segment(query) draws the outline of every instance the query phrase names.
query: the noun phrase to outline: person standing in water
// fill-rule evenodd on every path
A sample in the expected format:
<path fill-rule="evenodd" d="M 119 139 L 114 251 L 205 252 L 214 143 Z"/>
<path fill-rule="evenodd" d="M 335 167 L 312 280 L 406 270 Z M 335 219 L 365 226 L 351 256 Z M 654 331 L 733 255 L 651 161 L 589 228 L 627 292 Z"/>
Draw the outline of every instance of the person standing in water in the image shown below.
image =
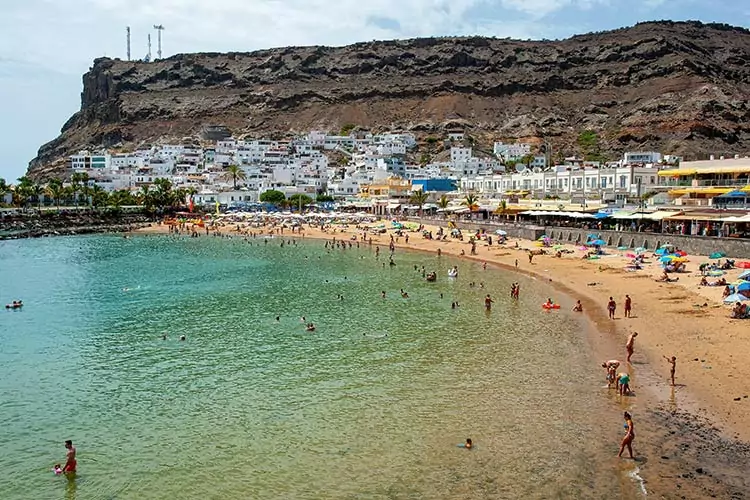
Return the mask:
<path fill-rule="evenodd" d="M 634 426 L 631 415 L 626 411 L 624 414 L 626 433 L 621 443 L 620 449 L 618 454 L 618 458 L 622 457 L 623 452 L 627 447 L 629 454 L 629 458 L 633 459 L 632 443 L 634 439 L 635 435 L 634 430 Z"/>
<path fill-rule="evenodd" d="M 64 444 L 66 449 L 68 450 L 66 454 L 66 460 L 65 464 L 63 468 L 63 472 L 68 473 L 75 473 L 77 465 L 76 458 L 76 450 L 72 443 L 72 440 L 66 440 Z"/>
<path fill-rule="evenodd" d="M 675 385 L 675 381 L 676 361 L 676 357 L 674 356 L 670 357 L 664 356 L 664 358 L 670 365 L 670 372 L 671 386 L 674 387 Z"/>
<path fill-rule="evenodd" d="M 484 300 L 486 310 L 491 310 L 492 304 L 494 302 L 491 298 L 490 294 L 487 294 Z"/>

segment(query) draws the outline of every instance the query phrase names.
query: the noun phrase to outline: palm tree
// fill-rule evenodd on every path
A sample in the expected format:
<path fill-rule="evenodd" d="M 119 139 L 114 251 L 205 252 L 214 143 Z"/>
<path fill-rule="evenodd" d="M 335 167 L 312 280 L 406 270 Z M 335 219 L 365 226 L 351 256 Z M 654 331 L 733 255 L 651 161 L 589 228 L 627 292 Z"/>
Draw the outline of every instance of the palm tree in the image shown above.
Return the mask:
<path fill-rule="evenodd" d="M 479 208 L 478 201 L 478 197 L 472 193 L 468 193 L 461 204 L 469 208 L 470 212 L 476 212 Z"/>
<path fill-rule="evenodd" d="M 61 179 L 57 178 L 52 178 L 48 183 L 46 187 L 46 192 L 49 197 L 53 200 L 58 210 L 60 206 L 60 200 L 64 194 L 64 189 L 63 184 Z"/>
<path fill-rule="evenodd" d="M 149 185 L 143 185 L 138 195 L 138 199 L 139 203 L 143 205 L 149 212 L 153 208 L 154 204 L 154 194 L 151 190 Z"/>
<path fill-rule="evenodd" d="M 410 199 L 410 203 L 414 204 L 419 206 L 419 215 L 421 219 L 423 212 L 423 206 L 427 201 L 430 195 L 422 189 L 413 192 Z"/>
<path fill-rule="evenodd" d="M 495 213 L 499 215 L 503 215 L 506 213 L 507 209 L 507 203 L 505 199 L 501 200 L 499 205 L 495 212 Z"/>
<path fill-rule="evenodd" d="M 18 183 L 15 187 L 15 195 L 16 201 L 19 205 L 24 206 L 28 203 L 33 196 L 32 190 L 34 183 L 28 176 L 23 176 L 17 179 Z"/>
<path fill-rule="evenodd" d="M 42 198 L 45 191 L 44 187 L 40 184 L 35 183 L 30 186 L 29 191 L 33 200 L 36 202 L 39 210 L 41 213 Z"/>
<path fill-rule="evenodd" d="M 246 179 L 246 175 L 244 171 L 239 166 L 235 165 L 229 165 L 225 170 L 221 177 L 225 180 L 230 180 L 233 182 L 233 186 L 234 190 L 237 190 L 237 180 L 243 181 Z"/>
<path fill-rule="evenodd" d="M 172 184 L 170 180 L 165 178 L 158 178 L 154 180 L 155 191 L 154 194 L 154 200 L 159 208 L 161 208 L 172 205 Z"/>
<path fill-rule="evenodd" d="M 0 178 L 0 200 L 2 200 L 5 194 L 9 192 L 10 188 L 7 184 L 4 178 Z"/>
<path fill-rule="evenodd" d="M 97 208 L 101 206 L 106 204 L 108 200 L 108 195 L 106 191 L 100 186 L 97 184 L 95 184 L 89 188 L 89 194 L 92 208 Z"/>
<path fill-rule="evenodd" d="M 71 175 L 71 190 L 74 203 L 77 209 L 79 200 L 78 199 L 78 194 L 81 190 L 82 186 L 87 186 L 89 179 L 89 175 L 84 172 L 76 172 Z"/>
<path fill-rule="evenodd" d="M 444 193 L 437 202 L 438 207 L 441 209 L 445 209 L 449 206 L 450 202 L 447 196 Z"/>

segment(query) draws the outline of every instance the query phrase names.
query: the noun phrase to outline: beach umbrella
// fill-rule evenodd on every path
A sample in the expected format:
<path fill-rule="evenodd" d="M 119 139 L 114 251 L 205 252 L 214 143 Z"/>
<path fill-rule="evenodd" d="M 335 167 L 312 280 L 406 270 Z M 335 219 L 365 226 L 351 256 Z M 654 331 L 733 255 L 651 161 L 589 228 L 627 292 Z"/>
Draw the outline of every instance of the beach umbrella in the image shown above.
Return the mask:
<path fill-rule="evenodd" d="M 598 239 L 590 242 L 589 241 L 589 245 L 594 246 L 606 246 L 606 242 L 604 240 Z"/>
<path fill-rule="evenodd" d="M 626 246 L 620 246 L 616 248 L 618 249 L 617 250 L 623 251 L 628 249 L 628 247 Z"/>
<path fill-rule="evenodd" d="M 739 292 L 750 291 L 750 282 L 742 282 L 744 283 L 738 285 L 736 289 Z"/>
<path fill-rule="evenodd" d="M 669 263 L 673 261 L 676 257 L 672 255 L 667 255 L 660 258 L 660 261 L 664 263 Z"/>
<path fill-rule="evenodd" d="M 505 236 L 507 235 L 507 232 L 503 230 L 499 229 L 494 232 L 498 235 Z"/>
<path fill-rule="evenodd" d="M 683 251 L 679 250 L 674 253 L 674 254 L 678 256 L 683 257 L 687 255 L 687 254 L 688 253 Z"/>
<path fill-rule="evenodd" d="M 709 258 L 712 259 L 719 259 L 727 256 L 726 255 L 726 254 L 722 252 L 715 252 L 711 254 L 710 254 Z"/>
<path fill-rule="evenodd" d="M 661 255 L 662 256 L 668 253 L 667 249 L 663 247 L 660 248 L 655 251 L 656 256 L 657 255 Z"/>
<path fill-rule="evenodd" d="M 727 303 L 734 303 L 743 301 L 750 300 L 750 298 L 738 293 L 734 293 L 724 298 L 724 302 Z"/>
<path fill-rule="evenodd" d="M 643 247 L 638 247 L 635 249 L 635 253 L 638 254 L 642 254 L 646 252 L 646 249 Z"/>
<path fill-rule="evenodd" d="M 637 256 L 636 254 L 629 252 L 625 254 L 626 257 L 631 258 L 636 258 Z"/>
<path fill-rule="evenodd" d="M 738 277 L 738 279 L 742 280 L 746 280 L 750 279 L 750 270 L 745 270 L 747 271 L 743 271 Z"/>

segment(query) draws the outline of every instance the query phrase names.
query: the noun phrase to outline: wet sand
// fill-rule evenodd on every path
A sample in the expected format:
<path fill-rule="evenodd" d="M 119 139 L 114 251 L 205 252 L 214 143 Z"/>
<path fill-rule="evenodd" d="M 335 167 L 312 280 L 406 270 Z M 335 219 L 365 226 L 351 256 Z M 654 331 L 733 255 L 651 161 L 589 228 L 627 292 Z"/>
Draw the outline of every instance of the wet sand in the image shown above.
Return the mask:
<path fill-rule="evenodd" d="M 661 272 L 657 259 L 649 258 L 645 270 L 627 273 L 623 268 L 629 259 L 614 249 L 609 250 L 613 255 L 594 260 L 581 260 L 582 252 L 571 245 L 563 245 L 574 252 L 559 258 L 549 255 L 536 256 L 529 264 L 528 250 L 538 248 L 533 241 L 510 239 L 504 245 L 477 243 L 477 256 L 471 256 L 467 233 L 463 242 L 449 238 L 445 241 L 427 240 L 418 233 L 409 233 L 409 243 L 402 237 L 394 239 L 396 247 L 444 254 L 487 263 L 488 269 L 509 269 L 541 279 L 575 300 L 580 299 L 591 322 L 589 337 L 593 350 L 603 359 L 626 359 L 625 340 L 632 331 L 639 331 L 631 366 L 620 366 L 631 374 L 635 397 L 609 396 L 613 404 L 634 414 L 637 435 L 634 447 L 637 461 L 617 459 L 615 445 L 612 463 L 601 466 L 618 467 L 636 483 L 641 477 L 650 496 L 656 493 L 658 498 L 693 498 L 714 496 L 718 498 L 745 498 L 750 496 L 750 485 L 742 474 L 750 465 L 750 455 L 747 443 L 750 439 L 750 391 L 744 382 L 750 378 L 750 365 L 743 362 L 750 353 L 750 320 L 729 319 L 729 308 L 721 304 L 722 287 L 699 287 L 698 263 L 709 261 L 706 257 L 689 256 L 688 273 L 682 273 L 677 283 L 660 283 L 653 281 Z M 353 227 L 323 231 L 305 226 L 304 238 L 347 240 L 362 233 Z M 677 356 L 676 387 L 668 386 L 669 366 L 662 356 Z M 610 295 L 619 303 L 615 320 L 608 319 L 605 307 Z M 387 252 L 390 235 L 370 235 L 381 252 Z M 623 303 L 626 292 L 633 300 L 632 318 L 623 318 Z M 155 226 L 138 232 L 167 232 L 166 226 Z M 559 299 L 563 307 L 572 308 L 573 299 Z M 726 274 L 727 281 L 732 282 L 741 269 Z M 300 237 L 286 229 L 282 237 Z M 220 230 L 227 233 L 236 226 L 228 224 Z M 619 443 L 620 433 L 613 432 L 613 441 Z M 426 229 L 437 232 L 437 226 L 427 224 Z M 593 365 L 591 370 L 601 370 L 604 381 L 604 369 Z M 613 422 L 613 430 L 622 424 Z"/>

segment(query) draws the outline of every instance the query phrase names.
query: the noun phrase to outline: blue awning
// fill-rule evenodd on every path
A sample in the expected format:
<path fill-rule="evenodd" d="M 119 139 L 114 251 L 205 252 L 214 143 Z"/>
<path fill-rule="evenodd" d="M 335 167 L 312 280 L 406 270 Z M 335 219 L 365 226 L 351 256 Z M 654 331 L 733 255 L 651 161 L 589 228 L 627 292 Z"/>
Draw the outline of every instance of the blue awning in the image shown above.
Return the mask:
<path fill-rule="evenodd" d="M 718 198 L 743 198 L 750 197 L 750 193 L 744 192 L 739 190 L 735 190 L 718 196 Z"/>

